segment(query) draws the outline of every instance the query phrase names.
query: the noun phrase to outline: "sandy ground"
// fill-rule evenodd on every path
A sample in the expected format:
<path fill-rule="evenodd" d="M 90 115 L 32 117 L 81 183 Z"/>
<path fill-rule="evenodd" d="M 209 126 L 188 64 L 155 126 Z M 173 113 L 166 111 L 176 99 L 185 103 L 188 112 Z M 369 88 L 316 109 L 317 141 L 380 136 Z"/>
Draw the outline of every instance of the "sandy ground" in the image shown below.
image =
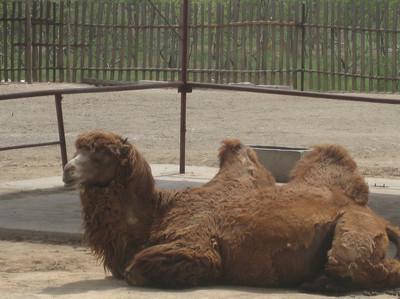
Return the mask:
<path fill-rule="evenodd" d="M 144 298 L 148 299 L 159 298 L 169 298 L 173 299 L 182 298 L 264 298 L 282 299 L 286 298 L 293 299 L 303 298 L 307 299 L 328 298 L 328 296 L 301 293 L 295 290 L 250 288 L 246 287 L 220 286 L 173 291 L 169 290 L 138 288 L 130 287 L 122 280 L 117 280 L 105 274 L 103 268 L 86 249 L 80 246 L 22 242 L 0 241 L 0 298 L 94 298 L 98 299 L 105 298 Z M 362 292 L 349 294 L 341 297 L 347 299 L 368 297 L 372 295 L 377 299 L 386 298 L 395 298 L 400 294 L 397 290 L 384 293 Z"/>
<path fill-rule="evenodd" d="M 318 143 L 339 143 L 346 147 L 358 163 L 361 170 L 366 176 L 385 177 L 400 177 L 400 105 L 361 103 L 261 94 L 207 90 L 194 90 L 193 94 L 188 94 L 187 113 L 187 149 L 186 164 L 200 166 L 217 166 L 217 151 L 220 140 L 230 137 L 240 138 L 247 144 L 260 145 L 304 147 Z M 63 109 L 69 158 L 73 153 L 73 144 L 78 134 L 88 130 L 99 129 L 108 130 L 129 138 L 151 163 L 179 164 L 180 96 L 175 89 L 139 91 L 69 95 L 64 96 Z M 58 141 L 58 135 L 54 97 L 41 97 L 0 101 L 0 147 L 41 142 Z M 0 152 L 0 182 L 58 175 L 62 174 L 59 146 L 43 147 Z M 82 87 L 82 85 L 62 84 L 0 84 L 0 94 L 32 90 Z M 400 98 L 400 94 L 378 95 L 390 98 Z"/>
<path fill-rule="evenodd" d="M 303 147 L 319 143 L 340 143 L 348 149 L 357 162 L 364 175 L 369 176 L 400 179 L 400 106 L 323 100 L 284 96 L 205 90 L 196 90 L 188 96 L 187 113 L 187 165 L 217 166 L 217 151 L 220 140 L 230 137 L 239 137 L 247 144 Z M 270 290 L 246 288 L 220 287 L 173 292 L 130 288 L 122 281 L 106 277 L 101 265 L 82 246 L 70 244 L 48 244 L 38 241 L 33 242 L 2 240 L 0 244 L 0 297 L 24 298 L 29 297 L 49 298 L 54 296 L 83 298 L 124 298 L 132 296 L 140 298 L 199 298 L 246 297 L 291 298 L 321 298 L 321 296 L 307 295 L 285 290 Z M 75 95 L 66 95 L 62 101 L 69 158 L 73 153 L 73 142 L 78 134 L 93 129 L 102 129 L 117 133 L 133 142 L 150 163 L 179 164 L 179 138 L 180 96 L 175 89 Z M 37 98 L 0 101 L 0 147 L 31 143 L 55 141 L 58 137 L 54 100 L 52 96 Z M 60 149 L 56 146 L 43 147 L 0 152 L 0 182 L 61 175 Z M 82 87 L 82 85 L 60 84 L 0 84 L 0 94 L 45 89 Z M 379 294 L 376 298 L 394 297 L 397 293 L 390 294 Z M 378 96 L 399 99 L 399 94 Z M 359 298 L 361 294 L 354 294 L 346 298 Z"/>

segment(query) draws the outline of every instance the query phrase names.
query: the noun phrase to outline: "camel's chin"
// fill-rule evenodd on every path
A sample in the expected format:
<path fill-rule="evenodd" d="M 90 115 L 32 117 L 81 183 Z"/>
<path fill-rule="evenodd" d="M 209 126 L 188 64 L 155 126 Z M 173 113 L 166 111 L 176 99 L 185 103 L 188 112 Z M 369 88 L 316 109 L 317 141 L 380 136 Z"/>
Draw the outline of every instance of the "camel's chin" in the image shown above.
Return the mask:
<path fill-rule="evenodd" d="M 64 188 L 69 189 L 73 189 L 78 187 L 79 181 L 80 180 L 71 180 L 73 181 L 64 182 Z"/>

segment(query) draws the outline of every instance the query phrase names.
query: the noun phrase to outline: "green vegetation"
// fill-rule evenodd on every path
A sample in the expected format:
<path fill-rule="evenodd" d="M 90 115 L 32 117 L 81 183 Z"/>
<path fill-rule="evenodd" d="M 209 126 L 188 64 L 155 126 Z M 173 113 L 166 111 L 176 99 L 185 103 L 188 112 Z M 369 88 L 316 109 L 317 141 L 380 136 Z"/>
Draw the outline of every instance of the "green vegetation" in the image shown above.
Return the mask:
<path fill-rule="evenodd" d="M 306 19 L 302 20 L 302 1 L 294 0 L 271 1 L 259 0 L 191 0 L 190 6 L 189 80 L 222 83 L 248 81 L 257 84 L 291 85 L 300 90 L 302 65 L 304 63 L 304 86 L 306 90 L 398 91 L 400 87 L 400 5 L 397 0 L 377 1 L 366 0 L 304 1 Z M 152 1 L 163 16 L 162 18 L 147 0 L 115 1 L 43 1 L 32 1 L 33 79 L 39 81 L 70 81 L 79 82 L 86 77 L 110 80 L 178 80 L 180 64 L 180 40 L 181 0 L 164 0 Z M 2 1 L 0 12 L 0 80 L 15 80 L 24 79 L 25 59 L 25 23 L 21 17 L 25 16 L 25 1 Z M 172 27 L 167 27 L 164 17 Z M 303 28 L 305 33 L 303 41 L 302 36 Z"/>

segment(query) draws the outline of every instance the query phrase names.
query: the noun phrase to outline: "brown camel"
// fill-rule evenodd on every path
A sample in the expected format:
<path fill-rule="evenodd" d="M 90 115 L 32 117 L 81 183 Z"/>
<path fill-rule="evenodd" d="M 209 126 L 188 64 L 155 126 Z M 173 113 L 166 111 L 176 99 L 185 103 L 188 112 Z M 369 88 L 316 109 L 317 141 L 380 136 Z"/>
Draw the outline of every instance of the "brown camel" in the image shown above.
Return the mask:
<path fill-rule="evenodd" d="M 84 239 L 98 257 L 103 260 L 105 269 L 110 270 L 113 276 L 122 278 L 128 265 L 136 254 L 147 245 L 157 222 L 176 202 L 193 194 L 198 199 L 204 198 L 215 202 L 221 198 L 232 199 L 239 196 L 237 189 L 246 194 L 254 188 L 266 187 L 275 185 L 275 178 L 260 164 L 254 151 L 248 147 L 244 146 L 238 139 L 230 139 L 223 141 L 219 152 L 220 170 L 213 179 L 202 187 L 191 190 L 160 190 L 155 185 L 149 165 L 133 145 L 114 134 L 97 131 L 81 134 L 76 141 L 76 152 L 73 159 L 65 166 L 63 179 L 67 188 L 80 188 L 80 194 L 83 212 Z M 185 214 L 189 217 L 191 203 L 188 200 Z"/>
<path fill-rule="evenodd" d="M 83 208 L 85 239 L 96 255 L 104 260 L 104 267 L 117 277 L 124 277 L 131 284 L 138 286 L 183 287 L 221 283 L 255 286 L 295 286 L 309 282 L 316 284 L 319 291 L 336 289 L 337 282 L 347 281 L 351 287 L 374 288 L 400 287 L 400 265 L 398 261 L 385 258 L 389 237 L 399 245 L 399 232 L 365 206 L 347 195 L 342 185 L 331 183 L 313 186 L 294 175 L 293 182 L 278 188 L 270 175 L 259 164 L 253 151 L 236 140 L 225 141 L 219 153 L 221 168 L 217 175 L 208 183 L 201 187 L 179 191 L 159 190 L 155 187 L 149 166 L 133 145 L 116 135 L 102 132 L 90 132 L 80 135 L 76 142 L 77 154 L 65 167 L 63 179 L 67 187 L 78 186 L 81 190 L 81 200 Z"/>

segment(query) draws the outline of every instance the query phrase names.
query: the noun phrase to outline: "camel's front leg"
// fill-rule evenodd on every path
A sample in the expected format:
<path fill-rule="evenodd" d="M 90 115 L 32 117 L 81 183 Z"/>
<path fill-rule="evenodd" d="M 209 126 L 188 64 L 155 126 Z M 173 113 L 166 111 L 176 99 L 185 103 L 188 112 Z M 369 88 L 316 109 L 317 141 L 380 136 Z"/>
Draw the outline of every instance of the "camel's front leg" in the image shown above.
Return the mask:
<path fill-rule="evenodd" d="M 328 262 L 325 270 L 331 278 L 349 282 L 352 287 L 367 289 L 374 288 L 387 288 L 400 287 L 400 262 L 392 259 L 386 259 L 386 255 L 389 241 L 385 228 L 386 222 L 369 210 L 355 210 L 347 212 L 339 221 L 335 230 L 332 248 L 328 253 Z"/>
<path fill-rule="evenodd" d="M 125 279 L 131 284 L 137 286 L 150 286 L 174 288 L 211 284 L 216 282 L 220 276 L 221 272 L 221 259 L 219 253 L 211 247 L 203 247 L 199 246 L 193 247 L 188 247 L 182 244 L 173 243 L 175 244 L 166 244 L 156 245 L 145 249 L 137 254 L 125 271 Z"/>

